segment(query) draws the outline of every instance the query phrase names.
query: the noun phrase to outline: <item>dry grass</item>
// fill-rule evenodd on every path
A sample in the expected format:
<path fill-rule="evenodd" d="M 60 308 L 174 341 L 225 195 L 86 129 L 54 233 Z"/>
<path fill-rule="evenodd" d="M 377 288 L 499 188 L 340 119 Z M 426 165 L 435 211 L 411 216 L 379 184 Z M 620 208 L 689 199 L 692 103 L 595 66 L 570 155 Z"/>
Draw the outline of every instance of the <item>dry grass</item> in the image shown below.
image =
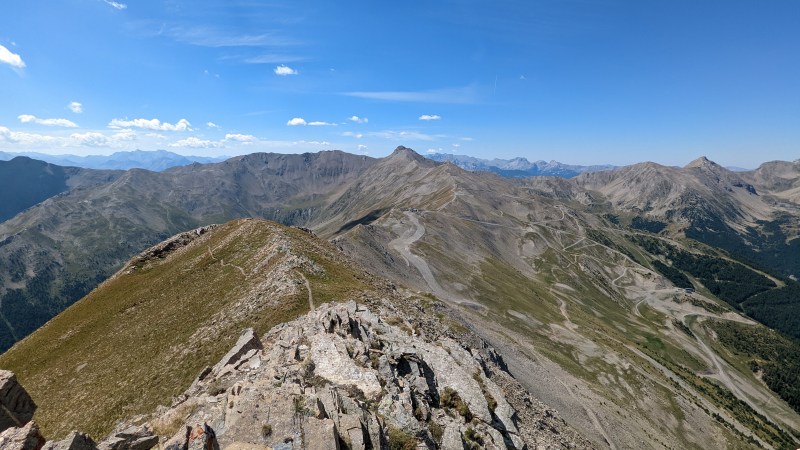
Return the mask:
<path fill-rule="evenodd" d="M 240 220 L 223 225 L 169 258 L 107 282 L 0 357 L 0 367 L 14 371 L 39 406 L 35 418 L 49 438 L 59 438 L 75 428 L 103 438 L 121 418 L 152 412 L 160 404 L 169 404 L 172 397 L 184 391 L 203 368 L 213 365 L 234 344 L 242 329 L 253 326 L 259 334 L 278 324 L 295 318 L 309 310 L 305 287 L 292 280 L 278 279 L 282 273 L 272 269 L 293 255 L 304 256 L 324 272 L 312 273 L 299 266 L 311 283 L 315 301 L 343 300 L 368 285 L 364 277 L 339 260 L 335 250 L 328 244 L 301 231 L 259 220 Z M 265 250 L 277 240 L 283 243 L 278 251 L 266 255 Z M 246 273 L 256 270 L 245 278 L 234 265 L 242 266 Z"/>

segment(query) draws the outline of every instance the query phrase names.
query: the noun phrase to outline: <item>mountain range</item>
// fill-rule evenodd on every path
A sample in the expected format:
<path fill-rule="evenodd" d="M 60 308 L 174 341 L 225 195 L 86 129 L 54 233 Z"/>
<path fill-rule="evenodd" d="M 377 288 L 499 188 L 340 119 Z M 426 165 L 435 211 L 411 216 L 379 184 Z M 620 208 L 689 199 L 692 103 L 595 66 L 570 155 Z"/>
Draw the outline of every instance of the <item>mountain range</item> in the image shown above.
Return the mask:
<path fill-rule="evenodd" d="M 32 173 L 55 173 L 58 193 L 23 210 L 0 225 L 0 323 L 4 348 L 30 334 L 0 358 L 0 367 L 13 368 L 30 391 L 49 399 L 37 413 L 47 428 L 61 434 L 78 423 L 99 436 L 112 431 L 114 421 L 145 413 L 188 388 L 202 366 L 217 360 L 242 326 L 255 323 L 260 333 L 305 311 L 273 309 L 303 298 L 303 273 L 319 301 L 345 301 L 371 295 L 390 299 L 398 310 L 412 309 L 481 340 L 494 349 L 522 389 L 554 410 L 596 448 L 795 448 L 800 442 L 800 289 L 794 280 L 799 273 L 800 162 L 770 162 L 753 171 L 733 172 L 702 157 L 679 169 L 648 163 L 567 177 L 507 177 L 431 160 L 401 146 L 388 157 L 379 159 L 333 151 L 302 155 L 252 154 L 210 164 L 196 164 L 154 172 L 137 169 L 68 176 L 49 165 L 35 166 Z M 245 221 L 222 226 L 238 237 L 210 232 L 219 242 L 175 253 L 156 250 L 136 257 L 144 249 L 184 231 L 250 216 L 304 228 L 289 231 Z M 112 351 L 133 352 L 140 341 L 155 345 L 143 359 L 159 364 L 141 374 L 124 372 L 125 360 L 99 365 Z M 293 268 L 263 276 L 264 286 L 242 283 L 237 276 L 281 266 L 290 260 Z M 211 329 L 178 312 L 197 309 L 209 317 L 218 314 L 226 330 Z M 76 411 L 67 398 L 87 399 L 95 395 L 97 415 Z M 88 383 L 67 388 L 56 382 L 64 369 Z M 116 385 L 131 386 L 130 392 L 154 392 L 141 401 L 115 393 Z M 167 342 L 158 336 L 177 325 L 156 320 L 177 320 L 186 325 Z M 307 263 L 289 249 L 298 245 L 316 247 Z M 324 265 L 325 258 L 341 258 L 350 272 Z M 175 302 L 176 311 L 158 315 L 159 302 Z M 150 263 L 163 252 L 176 266 Z M 209 348 L 196 362 L 190 356 Z M 291 242 L 275 243 L 288 233 Z"/>
<path fill-rule="evenodd" d="M 542 160 L 531 162 L 525 158 L 519 157 L 507 160 L 497 158 L 490 160 L 468 156 L 443 153 L 432 153 L 427 155 L 428 159 L 440 162 L 450 162 L 467 171 L 483 171 L 492 172 L 502 176 L 511 177 L 550 176 L 566 178 L 572 178 L 582 173 L 588 172 L 607 171 L 617 167 L 612 165 L 597 165 L 587 166 L 563 164 L 554 160 L 547 162 Z"/>
<path fill-rule="evenodd" d="M 229 158 L 224 156 L 216 157 L 186 156 L 163 150 L 148 151 L 137 150 L 117 152 L 110 155 L 96 155 L 80 156 L 65 154 L 58 155 L 32 152 L 12 153 L 0 151 L 0 161 L 7 161 L 22 156 L 62 166 L 69 166 L 93 169 L 126 170 L 134 168 L 146 169 L 153 171 L 161 171 L 171 167 L 188 165 L 194 163 L 205 163 L 218 162 Z"/>

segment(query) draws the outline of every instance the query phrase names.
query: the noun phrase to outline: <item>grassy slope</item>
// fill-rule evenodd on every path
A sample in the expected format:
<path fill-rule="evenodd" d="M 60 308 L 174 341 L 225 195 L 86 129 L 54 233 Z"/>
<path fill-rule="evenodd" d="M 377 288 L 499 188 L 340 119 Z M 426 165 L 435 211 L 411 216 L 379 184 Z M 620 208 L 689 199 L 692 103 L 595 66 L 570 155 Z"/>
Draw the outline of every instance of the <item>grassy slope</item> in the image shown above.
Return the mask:
<path fill-rule="evenodd" d="M 172 396 L 181 393 L 204 367 L 214 364 L 233 344 L 243 328 L 254 327 L 259 334 L 308 310 L 307 293 L 299 276 L 302 271 L 310 281 L 316 302 L 344 299 L 368 287 L 369 281 L 338 259 L 335 249 L 302 231 L 263 221 L 245 220 L 225 224 L 165 260 L 151 263 L 132 273 L 124 274 L 105 283 L 0 357 L 0 367 L 14 371 L 40 406 L 35 418 L 49 438 L 59 437 L 73 429 L 81 429 L 99 438 L 109 432 L 120 418 L 150 412 L 159 404 L 169 404 Z M 281 273 L 276 267 L 293 259 L 292 255 L 303 255 L 313 262 Z M 245 268 L 246 279 L 232 264 Z M 248 308 L 237 303 L 246 297 Z"/>

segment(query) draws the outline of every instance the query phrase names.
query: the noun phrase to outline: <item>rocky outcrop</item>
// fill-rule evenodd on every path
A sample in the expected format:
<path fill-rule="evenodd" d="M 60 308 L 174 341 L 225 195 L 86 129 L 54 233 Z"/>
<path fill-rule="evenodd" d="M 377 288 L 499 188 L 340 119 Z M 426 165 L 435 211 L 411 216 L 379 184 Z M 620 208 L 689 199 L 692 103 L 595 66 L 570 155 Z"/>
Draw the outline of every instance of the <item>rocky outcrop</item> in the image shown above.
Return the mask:
<path fill-rule="evenodd" d="M 76 432 L 72 432 L 68 437 L 60 441 L 54 442 L 47 442 L 43 448 L 43 450 L 97 450 L 97 445 L 87 434 Z"/>
<path fill-rule="evenodd" d="M 193 230 L 180 233 L 158 244 L 147 249 L 130 260 L 123 269 L 110 278 L 113 279 L 121 273 L 131 273 L 151 262 L 164 259 L 179 250 L 187 246 L 196 239 L 219 226 L 215 224 L 197 228 Z"/>
<path fill-rule="evenodd" d="M 31 421 L 22 427 L 12 427 L 7 429 L 0 434 L 0 449 L 7 450 L 41 450 L 45 443 L 45 440 L 35 422 Z"/>
<path fill-rule="evenodd" d="M 9 371 L 4 370 L 0 370 L 0 432 L 12 427 L 23 427 L 31 420 L 36 409 L 36 405 L 27 392 L 17 381 L 15 374 Z"/>
<path fill-rule="evenodd" d="M 259 339 L 252 328 L 244 330 L 234 347 L 227 353 L 211 371 L 217 377 L 222 376 L 231 371 L 237 370 L 244 362 L 248 361 L 260 351 L 263 347 Z"/>
<path fill-rule="evenodd" d="M 486 448 L 534 448 L 538 445 L 563 446 L 566 434 L 550 440 L 535 438 L 532 424 L 524 424 L 526 430 L 521 433 L 518 412 L 506 399 L 505 390 L 493 381 L 494 374 L 503 370 L 492 358 L 464 347 L 452 338 L 441 336 L 436 341 L 419 336 L 404 320 L 375 314 L 362 305 L 351 302 L 344 304 L 325 304 L 297 320 L 277 326 L 259 340 L 251 330 L 246 330 L 235 346 L 213 370 L 207 370 L 172 407 L 161 409 L 152 422 L 157 430 L 173 427 L 172 436 L 162 437 L 162 449 L 213 448 L 246 450 L 277 449 Z"/>
<path fill-rule="evenodd" d="M 0 412 L 2 416 L 3 431 L 0 435 L 0 449 L 5 450 L 150 450 L 158 444 L 159 439 L 147 426 L 129 426 L 116 431 L 98 445 L 92 438 L 85 434 L 77 432 L 73 432 L 63 440 L 47 442 L 41 433 L 37 424 L 31 419 L 36 409 L 36 405 L 22 386 L 17 382 L 15 374 L 4 370 L 0 370 Z"/>
<path fill-rule="evenodd" d="M 131 423 L 120 423 L 110 435 L 97 444 L 88 436 L 74 431 L 64 440 L 46 443 L 35 423 L 29 420 L 35 406 L 11 373 L 4 373 L 6 401 L 14 418 L 27 417 L 27 425 L 7 428 L 0 436 L 0 449 L 17 450 L 165 450 L 249 450 L 430 448 L 458 449 L 463 448 L 515 449 L 538 448 L 590 448 L 589 444 L 574 433 L 552 412 L 533 402 L 506 371 L 499 355 L 477 338 L 457 340 L 441 331 L 441 322 L 414 315 L 409 310 L 401 319 L 389 303 L 375 302 L 377 313 L 352 301 L 344 304 L 325 304 L 294 321 L 278 325 L 260 339 L 253 329 L 246 329 L 232 349 L 212 368 L 207 368 L 171 407 L 161 407 L 153 416 L 133 418 Z"/>
<path fill-rule="evenodd" d="M 97 450 L 150 450 L 158 444 L 159 440 L 147 426 L 131 426 L 116 431 L 97 446 Z"/>

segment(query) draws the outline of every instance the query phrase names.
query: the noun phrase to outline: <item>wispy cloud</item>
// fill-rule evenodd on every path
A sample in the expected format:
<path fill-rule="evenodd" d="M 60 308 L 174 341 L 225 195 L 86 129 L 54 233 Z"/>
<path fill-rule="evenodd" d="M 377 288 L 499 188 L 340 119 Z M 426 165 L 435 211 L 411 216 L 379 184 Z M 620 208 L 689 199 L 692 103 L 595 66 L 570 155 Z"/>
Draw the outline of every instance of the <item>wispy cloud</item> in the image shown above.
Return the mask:
<path fill-rule="evenodd" d="M 76 128 L 77 124 L 67 119 L 60 118 L 56 118 L 42 119 L 32 115 L 23 114 L 25 115 L 19 115 L 18 118 L 22 123 L 32 123 L 40 125 L 51 126 L 58 126 L 72 128 Z"/>
<path fill-rule="evenodd" d="M 90 131 L 82 133 L 73 133 L 68 136 L 62 135 L 53 135 L 12 131 L 5 127 L 0 126 L 0 143 L 11 144 L 20 148 L 35 149 L 41 149 L 45 148 L 51 150 L 55 147 L 95 147 L 116 148 L 125 147 L 129 142 L 137 140 L 136 132 L 132 130 L 121 130 L 111 134 L 94 131 Z"/>
<path fill-rule="evenodd" d="M 42 145 L 54 145 L 63 144 L 63 140 L 53 136 L 38 134 L 34 133 L 20 132 L 13 131 L 6 127 L 0 126 L 0 142 L 10 144 L 18 144 L 23 146 Z"/>
<path fill-rule="evenodd" d="M 82 105 L 81 103 L 74 101 L 69 103 L 67 107 L 74 113 L 79 114 L 83 112 Z"/>
<path fill-rule="evenodd" d="M 267 64 L 284 63 L 304 61 L 308 58 L 296 55 L 276 54 L 264 54 L 255 56 L 247 57 L 241 61 L 248 64 Z"/>
<path fill-rule="evenodd" d="M 363 138 L 364 135 L 361 133 L 359 133 L 348 131 L 341 133 L 342 136 L 347 137 L 353 137 L 357 139 L 359 139 Z"/>
<path fill-rule="evenodd" d="M 328 122 L 320 121 L 307 121 L 304 119 L 299 117 L 295 117 L 287 122 L 287 126 L 337 126 L 337 124 Z"/>
<path fill-rule="evenodd" d="M 354 115 L 347 119 L 352 122 L 361 124 L 366 123 L 368 122 L 368 118 L 364 117 L 361 117 Z"/>
<path fill-rule="evenodd" d="M 437 115 L 421 115 L 419 118 L 419 120 L 424 121 L 437 121 L 441 119 L 441 116 Z"/>
<path fill-rule="evenodd" d="M 367 133 L 368 136 L 391 140 L 406 140 L 429 141 L 433 141 L 446 136 L 440 135 L 431 135 L 415 131 L 403 130 L 401 131 L 389 130 L 373 132 Z"/>
<path fill-rule="evenodd" d="M 296 45 L 300 43 L 293 39 L 280 36 L 275 33 L 249 34 L 231 34 L 215 28 L 207 27 L 175 27 L 159 30 L 158 34 L 168 36 L 180 42 L 198 46 L 215 48 L 238 47 L 282 47 Z"/>
<path fill-rule="evenodd" d="M 292 68 L 285 65 L 280 65 L 276 67 L 275 66 L 274 73 L 280 76 L 297 75 L 298 71 Z"/>
<path fill-rule="evenodd" d="M 218 141 L 200 139 L 194 136 L 179 140 L 173 143 L 169 144 L 169 147 L 178 148 L 218 148 L 224 145 Z"/>
<path fill-rule="evenodd" d="M 7 64 L 17 69 L 23 69 L 27 66 L 19 54 L 15 54 L 2 45 L 0 45 L 0 63 Z"/>
<path fill-rule="evenodd" d="M 220 128 L 219 125 L 218 125 L 213 122 L 210 121 L 206 123 L 206 126 L 209 128 Z"/>
<path fill-rule="evenodd" d="M 433 103 L 468 104 L 477 102 L 479 98 L 477 90 L 475 86 L 467 86 L 467 87 L 422 91 L 363 91 L 347 92 L 343 94 L 349 96 L 375 100 L 402 102 Z"/>
<path fill-rule="evenodd" d="M 128 128 L 132 127 L 160 131 L 193 131 L 189 121 L 185 119 L 180 119 L 177 123 L 173 124 L 165 122 L 162 122 L 158 119 L 146 119 L 140 118 L 131 120 L 114 118 L 108 125 L 109 128 Z"/>
<path fill-rule="evenodd" d="M 136 132 L 125 129 L 108 136 L 104 133 L 96 132 L 74 133 L 70 135 L 71 145 L 79 146 L 98 147 L 117 147 L 125 142 L 132 141 L 137 139 Z"/>
<path fill-rule="evenodd" d="M 109 0 L 103 0 L 103 2 L 117 10 L 123 10 L 128 8 L 127 4 Z"/>
<path fill-rule="evenodd" d="M 255 141 L 258 139 L 254 135 L 244 134 L 226 134 L 224 140 L 227 141 L 233 141 L 245 143 L 250 143 Z"/>

